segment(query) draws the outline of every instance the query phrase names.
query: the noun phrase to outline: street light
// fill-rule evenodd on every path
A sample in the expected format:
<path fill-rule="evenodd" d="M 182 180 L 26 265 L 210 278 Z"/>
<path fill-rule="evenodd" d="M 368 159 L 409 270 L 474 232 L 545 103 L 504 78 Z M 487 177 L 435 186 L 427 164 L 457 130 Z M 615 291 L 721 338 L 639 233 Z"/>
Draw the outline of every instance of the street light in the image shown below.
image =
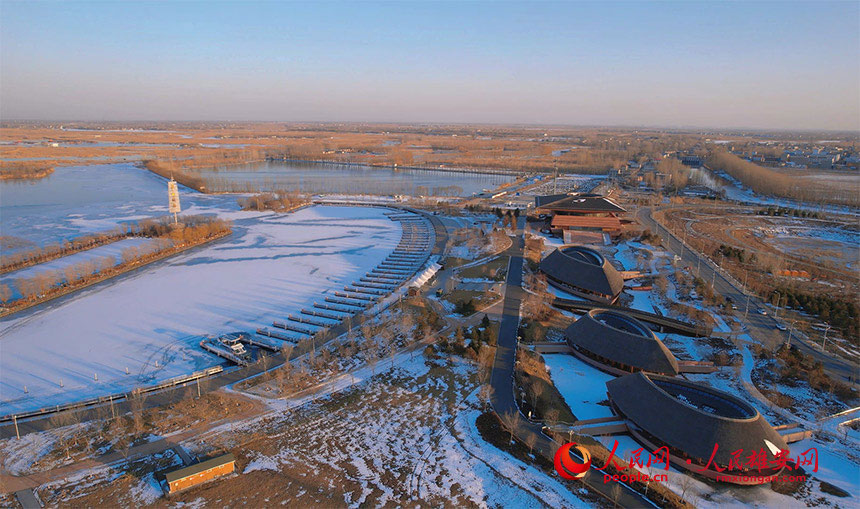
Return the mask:
<path fill-rule="evenodd" d="M 781 297 L 781 292 L 777 291 L 772 292 L 777 295 L 776 306 L 776 310 L 774 314 L 775 319 L 778 319 L 779 305 L 779 304 Z"/>
<path fill-rule="evenodd" d="M 796 321 L 797 320 L 792 320 L 789 327 L 788 336 L 786 342 L 786 346 L 790 346 L 791 336 L 794 325 Z"/>

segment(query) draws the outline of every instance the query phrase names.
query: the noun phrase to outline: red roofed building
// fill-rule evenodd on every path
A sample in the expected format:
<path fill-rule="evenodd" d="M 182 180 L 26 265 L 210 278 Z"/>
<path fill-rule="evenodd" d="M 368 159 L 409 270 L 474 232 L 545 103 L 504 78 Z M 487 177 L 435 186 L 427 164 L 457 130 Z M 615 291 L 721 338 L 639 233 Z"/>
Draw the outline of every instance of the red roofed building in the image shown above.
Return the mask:
<path fill-rule="evenodd" d="M 623 223 L 619 216 L 627 212 L 609 198 L 594 194 L 566 194 L 562 195 L 539 196 L 535 199 L 537 212 L 552 215 L 550 226 L 552 232 L 563 237 L 565 243 L 586 243 L 603 242 L 604 234 L 613 235 L 622 231 Z"/>

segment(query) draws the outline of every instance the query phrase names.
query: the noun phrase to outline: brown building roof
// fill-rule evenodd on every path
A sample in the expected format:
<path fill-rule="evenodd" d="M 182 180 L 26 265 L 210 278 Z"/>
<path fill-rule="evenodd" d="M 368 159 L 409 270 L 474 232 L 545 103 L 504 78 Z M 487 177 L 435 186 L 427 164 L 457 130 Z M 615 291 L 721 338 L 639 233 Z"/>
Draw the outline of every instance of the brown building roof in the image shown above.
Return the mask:
<path fill-rule="evenodd" d="M 623 280 L 619 272 L 599 253 L 591 249 L 579 246 L 575 246 L 555 250 L 540 262 L 540 269 L 550 277 L 570 286 L 586 290 L 590 292 L 616 297 L 623 290 Z"/>
<path fill-rule="evenodd" d="M 717 443 L 718 447 L 713 460 L 722 467 L 729 465 L 732 451 L 742 450 L 745 459 L 754 451 L 764 450 L 769 462 L 774 460 L 775 456 L 767 442 L 781 450 L 788 450 L 787 444 L 754 407 L 731 394 L 703 385 L 676 378 L 648 375 L 639 372 L 614 379 L 606 383 L 610 401 L 631 424 L 667 445 L 681 451 L 702 463 L 707 463 Z"/>
<path fill-rule="evenodd" d="M 586 228 L 621 229 L 621 223 L 619 219 L 615 217 L 600 217 L 584 216 L 562 215 L 555 215 L 552 220 L 551 225 L 554 228 Z"/>
<path fill-rule="evenodd" d="M 232 453 L 228 453 L 216 457 L 210 458 L 200 462 L 165 473 L 165 479 L 167 483 L 174 482 L 178 480 L 228 463 L 235 462 L 235 458 Z"/>
<path fill-rule="evenodd" d="M 589 352 L 618 363 L 651 373 L 675 375 L 679 372 L 678 363 L 674 356 L 649 328 L 634 318 L 621 312 L 597 309 L 590 311 L 568 327 L 565 333 L 567 342 L 573 347 Z"/>

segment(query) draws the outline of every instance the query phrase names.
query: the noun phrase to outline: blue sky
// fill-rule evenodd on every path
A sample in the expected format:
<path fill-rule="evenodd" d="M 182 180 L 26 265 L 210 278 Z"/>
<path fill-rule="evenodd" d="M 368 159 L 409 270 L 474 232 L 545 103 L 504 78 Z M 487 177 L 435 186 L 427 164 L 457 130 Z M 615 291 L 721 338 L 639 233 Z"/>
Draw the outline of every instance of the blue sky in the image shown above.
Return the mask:
<path fill-rule="evenodd" d="M 824 129 L 860 129 L 860 10 L 858 2 L 814 3 L 661 2 L 543 3 L 448 3 L 124 2 L 20 2 L 0 1 L 0 116 L 4 119 L 361 121 L 528 123 Z"/>

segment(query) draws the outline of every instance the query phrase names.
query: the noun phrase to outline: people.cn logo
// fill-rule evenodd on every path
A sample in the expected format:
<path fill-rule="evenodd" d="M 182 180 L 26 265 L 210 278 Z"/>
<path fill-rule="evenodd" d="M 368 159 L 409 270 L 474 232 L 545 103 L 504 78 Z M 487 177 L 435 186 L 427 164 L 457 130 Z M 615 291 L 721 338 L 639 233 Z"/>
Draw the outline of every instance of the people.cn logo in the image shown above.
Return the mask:
<path fill-rule="evenodd" d="M 562 445 L 557 451 L 554 458 L 554 466 L 559 475 L 565 479 L 572 480 L 584 477 L 591 465 L 591 455 L 588 450 L 574 442 Z M 582 458 L 582 463 L 575 461 L 570 453 L 570 448 L 574 448 Z"/>

